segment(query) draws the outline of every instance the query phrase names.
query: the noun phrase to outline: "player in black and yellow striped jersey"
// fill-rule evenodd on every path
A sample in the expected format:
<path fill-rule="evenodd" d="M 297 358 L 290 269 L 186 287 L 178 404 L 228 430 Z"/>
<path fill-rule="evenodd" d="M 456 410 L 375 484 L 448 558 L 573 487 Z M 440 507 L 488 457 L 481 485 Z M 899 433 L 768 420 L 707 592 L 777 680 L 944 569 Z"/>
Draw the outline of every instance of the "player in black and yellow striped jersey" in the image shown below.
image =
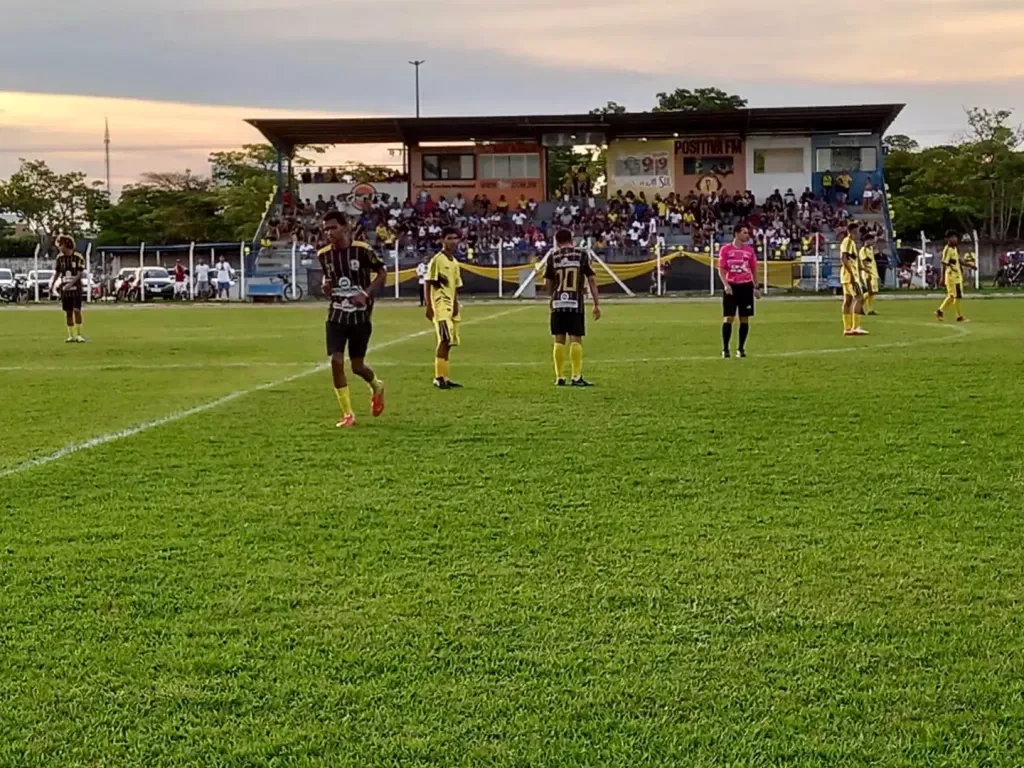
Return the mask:
<path fill-rule="evenodd" d="M 946 233 L 946 244 L 942 256 L 942 262 L 947 295 L 935 314 L 937 319 L 943 320 L 945 311 L 952 305 L 955 309 L 957 316 L 957 322 L 968 322 L 962 313 L 961 302 L 963 297 L 964 279 L 963 266 L 965 262 L 959 251 L 959 235 L 951 230 Z"/>
<path fill-rule="evenodd" d="M 859 266 L 862 283 L 864 290 L 863 307 L 866 315 L 875 315 L 874 306 L 874 299 L 880 288 L 880 282 L 875 250 L 876 239 L 874 233 L 866 232 L 862 239 L 863 244 L 859 252 Z"/>
<path fill-rule="evenodd" d="M 59 281 L 62 309 L 65 313 L 67 332 L 66 343 L 85 342 L 82 331 L 83 280 L 85 276 L 85 260 L 81 253 L 76 252 L 74 240 L 70 236 L 62 235 L 55 240 L 60 253 L 55 261 L 54 274 L 49 287 L 52 296 Z"/>
<path fill-rule="evenodd" d="M 458 230 L 453 227 L 445 227 L 442 231 L 442 250 L 433 257 L 428 265 L 425 280 L 425 291 L 426 317 L 434 323 L 436 339 L 434 386 L 440 389 L 462 388 L 450 379 L 450 350 L 460 344 L 460 309 L 457 290 L 462 286 L 461 270 L 455 254 L 460 238 Z"/>
<path fill-rule="evenodd" d="M 571 385 L 575 387 L 588 387 L 592 385 L 582 376 L 583 360 L 582 340 L 585 335 L 586 290 L 589 286 L 593 307 L 593 314 L 595 321 L 601 317 L 597 285 L 589 251 L 574 245 L 572 232 L 567 229 L 560 229 L 555 236 L 555 248 L 548 253 L 545 268 L 545 285 L 550 296 L 551 315 L 550 329 L 554 342 L 553 355 L 557 386 L 566 386 L 565 363 L 567 341 L 571 368 Z"/>
<path fill-rule="evenodd" d="M 331 365 L 334 386 L 343 417 L 336 426 L 349 427 L 355 424 L 344 361 L 346 345 L 353 373 L 366 381 L 371 391 L 371 409 L 374 416 L 380 416 L 384 409 L 384 385 L 364 360 L 372 333 L 371 320 L 375 294 L 385 282 L 386 274 L 383 262 L 368 244 L 353 239 L 347 219 L 341 212 L 330 211 L 324 216 L 323 227 L 330 244 L 318 251 L 318 260 L 323 271 L 323 289 L 330 302 L 326 324 L 326 346 Z"/>
<path fill-rule="evenodd" d="M 841 262 L 840 273 L 843 296 L 843 304 L 842 311 L 843 315 L 844 335 L 849 336 L 867 335 L 867 331 L 860 327 L 860 319 L 863 308 L 862 304 L 863 292 L 861 282 L 857 236 L 859 232 L 859 226 L 852 221 L 847 228 L 847 234 L 841 243 L 840 250 L 840 258 Z"/>

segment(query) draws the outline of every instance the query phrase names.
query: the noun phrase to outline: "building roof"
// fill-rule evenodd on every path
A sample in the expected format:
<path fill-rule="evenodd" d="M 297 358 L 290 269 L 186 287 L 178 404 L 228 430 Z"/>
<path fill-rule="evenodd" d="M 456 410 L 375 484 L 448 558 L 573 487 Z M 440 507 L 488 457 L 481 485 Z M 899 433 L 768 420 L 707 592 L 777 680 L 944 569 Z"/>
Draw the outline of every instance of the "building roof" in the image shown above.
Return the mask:
<path fill-rule="evenodd" d="M 511 116 L 350 118 L 342 119 L 247 119 L 279 150 L 288 152 L 302 144 L 351 144 L 380 143 L 413 145 L 426 142 L 541 140 L 545 133 L 602 133 L 606 139 L 638 137 L 654 138 L 681 135 L 707 135 L 808 134 L 850 132 L 884 133 L 903 109 L 902 104 L 878 104 L 874 105 L 688 111 L 648 113 Z"/>

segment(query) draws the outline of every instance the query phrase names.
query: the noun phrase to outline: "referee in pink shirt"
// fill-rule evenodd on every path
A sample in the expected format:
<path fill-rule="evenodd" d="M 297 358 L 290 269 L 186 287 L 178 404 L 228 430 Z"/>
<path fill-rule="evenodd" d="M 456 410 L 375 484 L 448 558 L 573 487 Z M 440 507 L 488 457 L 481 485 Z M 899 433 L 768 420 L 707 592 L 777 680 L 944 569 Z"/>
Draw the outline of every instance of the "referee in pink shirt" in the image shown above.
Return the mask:
<path fill-rule="evenodd" d="M 723 344 L 723 358 L 730 358 L 730 343 L 734 321 L 738 313 L 740 319 L 739 342 L 737 356 L 742 358 L 746 357 L 745 346 L 749 331 L 749 318 L 754 315 L 755 289 L 755 276 L 757 272 L 757 258 L 753 247 L 749 244 L 750 230 L 748 225 L 741 223 L 734 228 L 734 237 L 732 242 L 723 246 L 720 251 L 718 268 L 720 278 L 724 286 L 722 338 Z"/>

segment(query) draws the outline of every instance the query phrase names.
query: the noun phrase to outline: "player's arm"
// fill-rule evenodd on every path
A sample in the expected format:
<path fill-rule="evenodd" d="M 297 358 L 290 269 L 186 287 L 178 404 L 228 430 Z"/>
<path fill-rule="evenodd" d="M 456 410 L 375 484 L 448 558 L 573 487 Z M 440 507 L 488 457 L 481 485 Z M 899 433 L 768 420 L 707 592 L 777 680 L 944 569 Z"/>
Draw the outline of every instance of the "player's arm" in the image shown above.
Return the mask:
<path fill-rule="evenodd" d="M 460 309 L 458 292 L 463 284 L 461 276 L 461 270 L 456 264 L 456 278 L 453 287 L 453 303 L 452 318 L 458 318 Z"/>
<path fill-rule="evenodd" d="M 54 292 L 57 280 L 62 270 L 55 268 L 54 273 L 49 284 L 48 290 L 51 295 Z M 38 285 L 38 272 L 35 277 L 36 283 Z"/>
<path fill-rule="evenodd" d="M 364 293 L 368 297 L 376 295 L 384 285 L 386 280 L 386 270 L 384 262 L 374 250 L 368 248 L 368 253 L 370 264 L 370 268 L 374 273 L 374 278 Z"/>
<path fill-rule="evenodd" d="M 725 267 L 724 252 L 724 248 L 720 252 L 718 264 L 718 271 L 721 282 L 722 282 L 725 293 L 730 294 L 732 293 L 732 289 L 728 281 Z"/>
<path fill-rule="evenodd" d="M 76 275 L 74 275 L 72 285 L 76 288 L 81 288 L 83 284 L 85 265 L 84 258 L 75 259 L 77 260 L 79 269 Z"/>
<path fill-rule="evenodd" d="M 435 256 L 430 262 L 428 266 L 424 284 L 425 302 L 425 315 L 428 320 L 434 320 L 433 295 L 433 290 L 438 284 L 438 278 L 437 257 Z"/>
<path fill-rule="evenodd" d="M 596 280 L 596 275 L 593 269 L 591 262 L 594 257 L 593 252 L 589 252 L 583 264 L 583 272 L 587 279 L 588 286 L 593 303 L 593 315 L 596 320 L 600 319 L 601 313 L 599 302 L 599 297 L 598 286 Z"/>

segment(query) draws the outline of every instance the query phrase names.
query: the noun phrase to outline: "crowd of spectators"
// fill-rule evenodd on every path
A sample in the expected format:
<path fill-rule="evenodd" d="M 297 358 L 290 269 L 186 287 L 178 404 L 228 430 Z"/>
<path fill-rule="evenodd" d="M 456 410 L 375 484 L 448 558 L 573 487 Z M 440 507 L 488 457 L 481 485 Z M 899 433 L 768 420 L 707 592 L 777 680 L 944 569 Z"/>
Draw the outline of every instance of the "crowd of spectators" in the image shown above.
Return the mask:
<path fill-rule="evenodd" d="M 619 192 L 608 200 L 599 202 L 588 187 L 583 196 L 564 193 L 552 204 L 548 216 L 540 216 L 541 206 L 535 199 L 521 195 L 514 201 L 501 194 L 495 203 L 480 194 L 469 201 L 460 193 L 450 199 L 442 196 L 435 200 L 427 193 L 402 201 L 383 193 L 355 200 L 343 195 L 293 201 L 290 195 L 284 196 L 284 215 L 270 222 L 268 236 L 271 241 L 296 239 L 301 243 L 315 245 L 321 241 L 320 220 L 328 210 L 342 210 L 354 218 L 358 235 L 388 250 L 397 247 L 404 252 L 432 252 L 438 248 L 442 227 L 459 227 L 468 253 L 491 254 L 501 245 L 505 251 L 523 255 L 526 260 L 551 248 L 554 228 L 566 227 L 598 249 L 617 249 L 630 257 L 657 245 L 690 247 L 700 251 L 730 238 L 736 223 L 747 223 L 757 243 L 767 244 L 769 258 L 787 258 L 792 252 L 813 250 L 817 239 L 822 247 L 844 228 L 851 216 L 847 205 L 818 199 L 809 187 L 799 195 L 792 189 L 776 190 L 761 202 L 750 192 L 652 195 Z M 880 236 L 885 234 L 880 223 L 870 225 Z"/>

